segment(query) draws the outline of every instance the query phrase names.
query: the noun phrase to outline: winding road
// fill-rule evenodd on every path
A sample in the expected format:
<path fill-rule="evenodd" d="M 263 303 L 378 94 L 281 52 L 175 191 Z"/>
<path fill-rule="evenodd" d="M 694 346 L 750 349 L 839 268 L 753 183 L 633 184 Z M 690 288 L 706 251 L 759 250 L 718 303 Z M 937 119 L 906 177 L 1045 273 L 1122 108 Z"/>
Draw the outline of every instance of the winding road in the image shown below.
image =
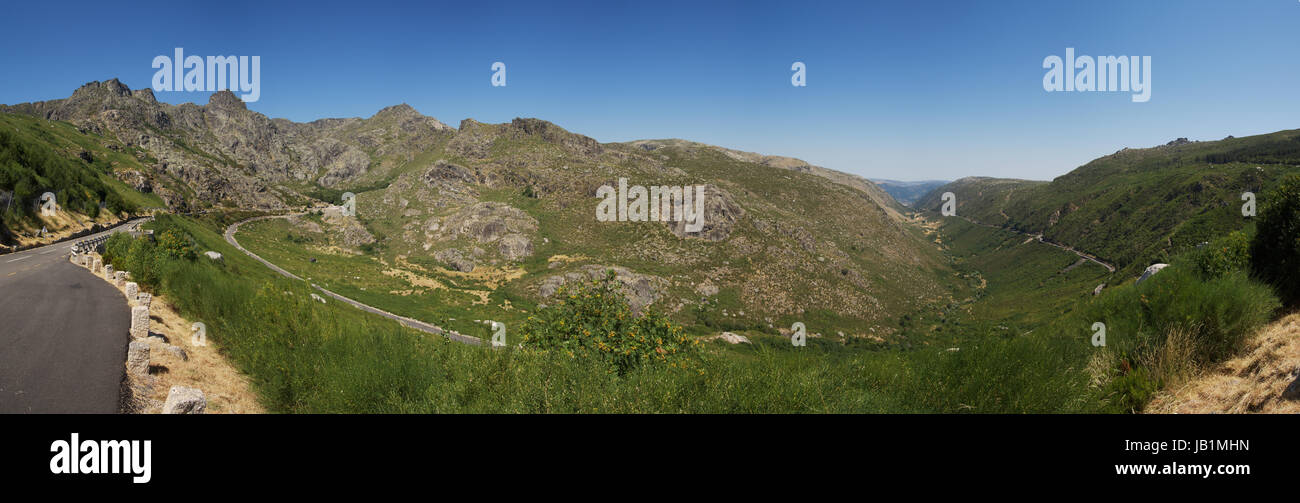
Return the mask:
<path fill-rule="evenodd" d="M 385 311 L 359 302 L 326 289 L 312 283 L 311 286 L 330 297 L 367 312 L 391 319 L 405 326 L 432 334 L 445 336 L 454 341 L 474 345 L 481 345 L 483 341 L 477 338 L 464 335 L 454 331 L 446 330 L 431 324 Z M 225 240 L 231 245 L 276 272 L 286 277 L 296 280 L 306 281 L 299 277 L 266 260 L 241 246 L 236 240 L 235 235 L 241 225 L 251 222 L 274 218 L 286 218 L 304 213 L 294 213 L 292 214 L 255 217 L 237 222 L 227 227 L 224 234 Z"/>
<path fill-rule="evenodd" d="M 982 223 L 974 220 L 968 217 L 957 215 L 959 217 L 973 224 L 990 228 L 1005 230 L 1034 238 L 1039 242 L 1045 244 L 1073 253 L 1081 258 L 1095 263 L 1105 268 L 1113 274 L 1116 270 L 1114 266 L 1101 260 L 1090 254 L 1077 250 L 1072 247 L 1044 239 L 1042 233 L 1032 234 L 1008 227 L 1005 227 Z M 1006 216 L 1004 212 L 1002 216 Z"/>
<path fill-rule="evenodd" d="M 127 300 L 121 292 L 86 269 L 72 264 L 68 258 L 74 242 L 130 229 L 138 221 L 90 236 L 0 256 L 0 413 L 118 413 L 120 388 L 125 375 L 125 361 L 130 315 Z"/>

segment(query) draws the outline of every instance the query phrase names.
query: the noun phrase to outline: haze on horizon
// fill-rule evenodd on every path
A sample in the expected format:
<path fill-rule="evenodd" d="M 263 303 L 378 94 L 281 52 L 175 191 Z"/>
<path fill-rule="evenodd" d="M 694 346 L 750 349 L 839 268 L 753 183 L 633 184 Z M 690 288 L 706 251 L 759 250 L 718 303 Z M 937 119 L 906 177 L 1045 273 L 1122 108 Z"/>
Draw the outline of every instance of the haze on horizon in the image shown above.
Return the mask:
<path fill-rule="evenodd" d="M 140 8 L 85 2 L 8 5 L 12 19 L 61 19 L 61 36 L 49 37 L 43 23 L 17 23 L 0 35 L 4 45 L 23 49 L 0 52 L 0 104 L 64 98 L 85 82 L 118 78 L 133 89 L 151 86 L 153 57 L 183 46 L 188 55 L 261 55 L 261 100 L 249 106 L 257 112 L 302 122 L 328 117 L 368 117 L 384 107 L 404 102 L 454 127 L 464 117 L 491 123 L 536 116 L 603 142 L 679 138 L 772 155 L 784 155 L 874 179 L 910 181 L 985 176 L 1049 180 L 1091 160 L 1126 147 L 1150 147 L 1181 137 L 1210 140 L 1299 128 L 1300 101 L 1294 99 L 1300 66 L 1285 49 L 1300 46 L 1300 3 L 1272 1 L 1105 2 L 1082 5 L 1013 1 L 974 5 L 967 2 L 833 2 L 794 6 L 775 2 L 658 3 L 653 6 L 575 2 L 555 7 L 512 2 L 498 6 L 450 4 L 410 8 L 375 1 L 359 11 L 353 3 L 323 2 L 310 13 L 258 2 Z M 1133 103 L 1126 92 L 1050 93 L 1043 90 L 1044 57 L 1065 55 L 1067 46 L 1083 56 L 1131 55 L 1152 57 L 1152 95 L 1148 103 Z M 206 103 L 207 92 L 159 92 L 160 101 Z M 807 88 L 790 86 L 792 62 L 807 64 Z M 506 62 L 508 86 L 492 88 L 490 65 Z"/>

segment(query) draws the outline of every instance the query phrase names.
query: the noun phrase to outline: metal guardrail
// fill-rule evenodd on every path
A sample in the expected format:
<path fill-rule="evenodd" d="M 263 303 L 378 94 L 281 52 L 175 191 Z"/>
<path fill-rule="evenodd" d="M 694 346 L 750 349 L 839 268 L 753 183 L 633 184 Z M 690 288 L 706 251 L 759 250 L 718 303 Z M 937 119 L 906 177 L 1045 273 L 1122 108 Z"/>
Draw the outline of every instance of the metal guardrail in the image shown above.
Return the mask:
<path fill-rule="evenodd" d="M 72 248 L 75 253 L 88 253 L 99 249 L 108 238 L 109 234 L 107 234 L 96 237 L 78 241 L 73 244 Z"/>
<path fill-rule="evenodd" d="M 109 232 L 99 236 L 75 241 L 72 246 L 72 252 L 80 254 L 99 250 L 101 247 L 113 233 Z M 140 225 L 153 219 L 154 217 L 150 216 L 126 225 L 126 230 L 133 233 L 138 232 Z"/>

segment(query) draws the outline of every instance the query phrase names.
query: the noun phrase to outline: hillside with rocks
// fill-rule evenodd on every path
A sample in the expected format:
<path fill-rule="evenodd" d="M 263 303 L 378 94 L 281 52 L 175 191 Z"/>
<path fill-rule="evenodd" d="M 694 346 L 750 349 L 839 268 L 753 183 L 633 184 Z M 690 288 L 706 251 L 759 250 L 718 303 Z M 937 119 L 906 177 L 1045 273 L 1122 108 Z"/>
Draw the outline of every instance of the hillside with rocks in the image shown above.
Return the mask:
<path fill-rule="evenodd" d="M 276 212 L 315 206 L 315 214 L 289 220 L 291 233 L 321 253 L 370 256 L 384 266 L 429 278 L 419 283 L 469 285 L 482 289 L 467 308 L 498 288 L 520 302 L 543 305 L 558 285 L 607 269 L 618 271 L 638 307 L 650 306 L 709 324 L 769 328 L 813 315 L 863 336 L 899 313 L 950 300 L 949 270 L 938 249 L 901 215 L 907 210 L 871 181 L 792 158 L 751 153 L 681 140 L 650 140 L 606 144 L 540 119 L 520 118 L 500 125 L 465 119 L 455 129 L 404 104 L 385 108 L 368 118 L 323 119 L 305 123 L 270 118 L 250 109 L 230 91 L 213 92 L 206 105 L 160 103 L 149 89 L 132 90 L 115 79 L 85 84 L 66 99 L 0 106 L 0 112 L 68 125 L 106 150 L 129 153 L 135 161 L 122 180 L 140 190 L 150 190 L 174 211 L 225 208 Z M 640 186 L 703 186 L 705 219 L 701 229 L 692 229 L 683 222 L 600 222 L 595 216 L 601 186 L 618 187 L 620 179 Z M 342 216 L 336 207 L 345 191 L 357 194 L 357 217 Z M 712 312 L 689 312 L 698 305 L 716 305 Z"/>

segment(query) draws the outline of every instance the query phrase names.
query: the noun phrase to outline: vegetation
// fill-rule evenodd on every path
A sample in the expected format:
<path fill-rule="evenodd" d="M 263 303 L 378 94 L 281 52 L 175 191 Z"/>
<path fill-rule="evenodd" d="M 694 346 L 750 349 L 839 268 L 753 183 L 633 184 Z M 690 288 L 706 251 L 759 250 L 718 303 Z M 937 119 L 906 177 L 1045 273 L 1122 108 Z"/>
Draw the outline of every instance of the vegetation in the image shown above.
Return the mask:
<path fill-rule="evenodd" d="M 1300 302 L 1300 176 L 1290 176 L 1269 195 L 1259 219 L 1258 231 L 1250 245 L 1253 272 L 1271 282 L 1285 301 L 1293 305 Z"/>
<path fill-rule="evenodd" d="M 102 211 L 114 214 L 130 213 L 141 207 L 163 205 L 157 196 L 136 192 L 112 176 L 115 170 L 140 168 L 140 162 L 133 154 L 114 151 L 104 147 L 103 143 L 111 140 L 79 132 L 70 124 L 10 114 L 0 114 L 0 243 L 11 242 L 13 230 L 23 226 L 41 227 L 38 200 L 44 192 L 53 192 L 60 211 L 84 215 L 92 219 L 100 217 Z"/>
<path fill-rule="evenodd" d="M 1249 229 L 1251 222 L 1240 213 L 1243 192 L 1259 194 L 1261 206 L 1267 207 L 1273 190 L 1283 177 L 1300 172 L 1300 131 L 1293 130 L 1255 136 L 1142 149 L 1126 149 L 1093 161 L 1048 183 L 985 178 L 966 178 L 936 189 L 920 201 L 916 207 L 938 212 L 941 192 L 954 191 L 958 202 L 958 214 L 980 222 L 1043 234 L 1047 239 L 1082 249 L 1118 266 L 1126 275 L 1137 272 L 1154 262 L 1163 262 L 1233 231 Z"/>
<path fill-rule="evenodd" d="M 664 315 L 651 311 L 638 316 L 634 313 L 621 292 L 622 285 L 616 281 L 614 272 L 610 271 L 603 278 L 574 286 L 561 286 L 556 293 L 558 303 L 540 310 L 524 322 L 521 328 L 524 346 L 567 354 L 571 357 L 595 358 L 609 365 L 611 371 L 623 375 L 645 363 L 686 365 L 694 354 L 700 341 L 686 337 L 681 326 L 673 324 Z"/>
<path fill-rule="evenodd" d="M 574 288 L 575 302 L 539 310 L 533 325 L 523 324 L 524 347 L 493 348 L 466 346 L 411 330 L 336 302 L 323 305 L 309 301 L 310 286 L 275 276 L 224 243 L 213 227 L 180 217 L 161 217 L 156 232 L 183 232 L 201 249 L 219 250 L 228 258 L 221 262 L 174 257 L 145 240 L 116 236 L 105 246 L 108 259 L 174 301 L 186 316 L 209 324 L 209 337 L 251 377 L 270 410 L 286 412 L 1087 412 L 1126 410 L 1128 397 L 1145 398 L 1142 393 L 1124 391 L 1125 382 L 1143 390 L 1159 384 L 1149 376 L 1160 370 L 1143 365 L 1159 348 L 1158 334 L 1187 320 L 1199 320 L 1196 359 L 1216 359 L 1267 316 L 1251 306 L 1267 305 L 1267 291 L 1238 273 L 1211 283 L 1173 268 L 1140 285 L 1118 288 L 1086 310 L 1028 336 L 1013 334 L 974 338 L 953 351 L 937 346 L 905 351 L 860 351 L 814 339 L 806 349 L 761 341 L 734 351 L 721 342 L 699 348 L 696 365 L 649 364 L 659 352 L 622 367 L 582 332 L 557 327 L 560 320 L 583 320 L 583 326 L 613 323 L 597 310 L 621 313 L 635 335 L 622 341 L 630 355 L 641 336 L 675 334 L 680 329 L 653 316 L 630 318 L 605 280 Z M 1099 352 L 1089 344 L 1084 319 L 1106 319 L 1112 335 L 1104 352 L 1118 355 L 1104 385 L 1097 384 L 1088 364 Z M 1148 297 L 1141 312 L 1129 315 L 1131 297 Z M 1121 361 L 1145 370 L 1125 372 Z"/>

